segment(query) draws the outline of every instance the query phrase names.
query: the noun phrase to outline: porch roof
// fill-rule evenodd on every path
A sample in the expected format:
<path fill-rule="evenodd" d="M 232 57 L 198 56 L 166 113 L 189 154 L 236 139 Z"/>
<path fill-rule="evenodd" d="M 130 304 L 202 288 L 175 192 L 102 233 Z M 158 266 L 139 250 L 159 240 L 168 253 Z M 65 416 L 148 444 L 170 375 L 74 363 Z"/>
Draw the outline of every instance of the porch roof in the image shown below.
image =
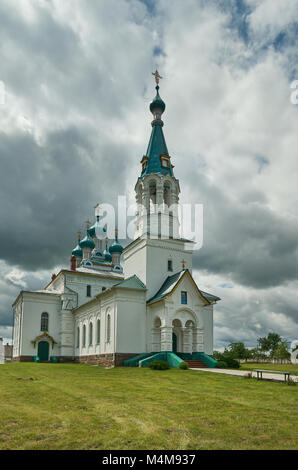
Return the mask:
<path fill-rule="evenodd" d="M 147 305 L 153 303 L 163 299 L 171 295 L 180 282 L 181 282 L 185 275 L 188 275 L 193 283 L 197 290 L 199 295 L 206 304 L 209 304 L 214 301 L 220 300 L 220 298 L 211 294 L 209 294 L 200 290 L 195 282 L 188 269 L 186 269 L 167 277 L 167 278 L 155 295 L 147 301 Z"/>

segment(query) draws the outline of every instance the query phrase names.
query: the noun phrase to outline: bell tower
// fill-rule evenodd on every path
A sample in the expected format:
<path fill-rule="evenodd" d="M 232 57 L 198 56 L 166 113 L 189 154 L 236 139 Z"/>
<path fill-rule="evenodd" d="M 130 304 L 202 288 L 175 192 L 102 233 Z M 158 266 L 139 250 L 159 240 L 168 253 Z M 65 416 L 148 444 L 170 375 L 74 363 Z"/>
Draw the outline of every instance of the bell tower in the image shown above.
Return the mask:
<path fill-rule="evenodd" d="M 192 270 L 192 252 L 193 242 L 180 238 L 179 210 L 179 196 L 180 190 L 179 181 L 175 178 L 172 164 L 163 132 L 163 122 L 161 118 L 166 106 L 159 94 L 159 82 L 160 76 L 156 70 L 154 74 L 156 83 L 156 94 L 149 107 L 153 117 L 151 124 L 152 129 L 146 153 L 141 160 L 141 172 L 135 187 L 135 191 L 137 206 L 134 241 L 124 248 L 125 277 L 127 278 L 135 274 L 140 278 L 147 288 L 147 299 L 154 295 L 168 276 L 181 271 L 182 261 L 187 269 Z"/>
<path fill-rule="evenodd" d="M 180 188 L 178 180 L 174 177 L 173 166 L 167 147 L 162 128 L 164 124 L 161 117 L 165 110 L 165 104 L 159 94 L 159 79 L 161 78 L 157 71 L 154 74 L 156 82 L 156 95 L 150 104 L 150 110 L 153 115 L 152 130 L 147 150 L 141 161 L 141 174 L 136 184 L 135 189 L 137 206 L 135 239 L 145 234 L 160 238 L 179 238 L 179 231 L 178 208 Z"/>

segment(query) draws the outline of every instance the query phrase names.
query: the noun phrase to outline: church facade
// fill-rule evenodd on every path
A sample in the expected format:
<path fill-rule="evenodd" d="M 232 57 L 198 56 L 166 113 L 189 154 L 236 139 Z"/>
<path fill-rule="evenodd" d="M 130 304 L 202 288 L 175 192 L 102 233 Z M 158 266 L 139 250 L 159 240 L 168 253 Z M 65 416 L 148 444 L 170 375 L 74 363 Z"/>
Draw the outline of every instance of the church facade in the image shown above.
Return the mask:
<path fill-rule="evenodd" d="M 69 269 L 64 269 L 52 278 L 45 288 L 37 291 L 21 291 L 13 304 L 14 325 L 13 338 L 13 361 L 72 361 L 115 366 L 122 365 L 146 365 L 153 359 L 167 358 L 170 353 L 175 368 L 180 361 L 188 359 L 198 360 L 212 368 L 217 364 L 212 358 L 213 350 L 213 306 L 220 298 L 199 289 L 192 276 L 192 257 L 194 242 L 181 238 L 178 212 L 180 185 L 174 174 L 173 167 L 164 136 L 162 116 L 166 106 L 159 94 L 159 77 L 156 71 L 156 95 L 150 105 L 150 110 L 153 115 L 152 130 L 146 154 L 141 160 L 141 172 L 135 187 L 137 208 L 134 240 L 124 248 L 120 244 L 116 233 L 113 241 L 107 239 L 107 227 L 102 225 L 100 206 L 95 207 L 95 223 L 91 226 L 87 221 L 85 237 L 78 233 L 78 243 L 72 252 Z"/>

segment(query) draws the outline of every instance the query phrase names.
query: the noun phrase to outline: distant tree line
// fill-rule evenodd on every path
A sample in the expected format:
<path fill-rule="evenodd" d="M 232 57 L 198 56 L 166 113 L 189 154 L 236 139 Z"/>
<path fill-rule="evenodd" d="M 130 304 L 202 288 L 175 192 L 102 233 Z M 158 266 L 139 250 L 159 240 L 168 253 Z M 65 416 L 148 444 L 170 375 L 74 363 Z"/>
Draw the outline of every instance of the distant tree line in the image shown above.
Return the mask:
<path fill-rule="evenodd" d="M 251 360 L 256 362 L 270 360 L 282 361 L 290 359 L 291 355 L 288 349 L 287 342 L 281 338 L 279 334 L 272 332 L 270 332 L 267 336 L 258 338 L 256 348 L 250 349 L 246 348 L 243 342 L 236 342 L 230 343 L 223 353 L 214 350 L 214 358 L 220 362 L 224 362 L 226 366 L 232 367 L 233 361 L 237 361 L 240 367 L 239 361 L 242 360 L 246 361 Z M 234 363 L 234 367 L 238 366 Z"/>

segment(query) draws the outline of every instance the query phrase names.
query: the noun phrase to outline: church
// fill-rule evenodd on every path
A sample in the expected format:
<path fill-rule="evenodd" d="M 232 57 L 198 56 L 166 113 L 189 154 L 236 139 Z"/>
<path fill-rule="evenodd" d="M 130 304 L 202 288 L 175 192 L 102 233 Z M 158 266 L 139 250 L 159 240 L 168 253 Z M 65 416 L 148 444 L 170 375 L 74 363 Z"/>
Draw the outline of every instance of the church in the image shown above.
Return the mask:
<path fill-rule="evenodd" d="M 146 366 L 153 360 L 164 359 L 173 367 L 178 367 L 180 362 L 187 361 L 191 367 L 216 367 L 216 362 L 213 358 L 213 307 L 220 299 L 215 295 L 202 291 L 192 277 L 192 257 L 194 242 L 180 237 L 179 206 L 180 181 L 174 176 L 172 159 L 168 151 L 163 131 L 162 115 L 165 110 L 165 104 L 159 94 L 159 75 L 157 70 L 154 74 L 156 83 L 156 95 L 150 104 L 150 110 L 153 116 L 151 135 L 146 153 L 141 160 L 140 174 L 135 185 L 135 193 L 137 206 L 134 240 L 124 247 L 119 243 L 116 230 L 114 241 L 107 238 L 107 227 L 103 225 L 100 205 L 95 206 L 95 219 L 93 225 L 87 220 L 85 234 L 79 233 L 77 246 L 73 249 L 70 260 L 70 266 L 53 275 L 49 283 L 41 290 L 21 291 L 13 304 L 13 361 L 67 362 L 79 362 L 109 366 Z"/>

